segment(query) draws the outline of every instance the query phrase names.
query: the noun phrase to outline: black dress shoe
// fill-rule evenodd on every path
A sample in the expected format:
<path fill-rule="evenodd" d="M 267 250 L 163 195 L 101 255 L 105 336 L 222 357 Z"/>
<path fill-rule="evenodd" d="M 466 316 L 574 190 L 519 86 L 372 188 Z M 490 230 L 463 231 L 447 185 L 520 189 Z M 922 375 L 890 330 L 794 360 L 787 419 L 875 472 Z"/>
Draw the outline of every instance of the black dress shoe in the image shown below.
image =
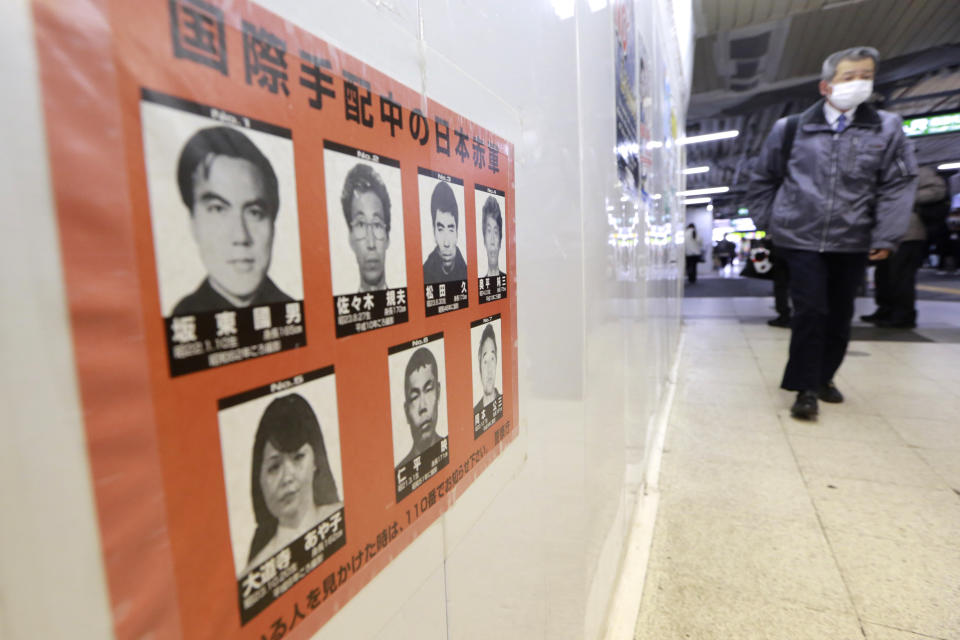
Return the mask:
<path fill-rule="evenodd" d="M 799 391 L 796 400 L 791 408 L 791 415 L 796 418 L 808 420 L 815 420 L 818 414 L 817 392 L 813 391 Z"/>
<path fill-rule="evenodd" d="M 902 329 L 913 329 L 917 326 L 915 322 L 907 320 L 905 321 L 900 321 L 883 318 L 874 322 L 877 327 L 883 328 Z"/>
<path fill-rule="evenodd" d="M 776 318 L 768 320 L 767 323 L 770 326 L 774 327 L 789 328 L 791 323 L 790 319 L 787 317 L 781 316 L 776 317 Z"/>
<path fill-rule="evenodd" d="M 860 319 L 865 322 L 874 323 L 885 320 L 890 314 L 879 309 L 872 314 L 866 315 L 861 315 Z"/>
<path fill-rule="evenodd" d="M 832 381 L 822 386 L 818 391 L 817 396 L 820 400 L 830 403 L 841 403 L 844 401 L 844 397 Z"/>

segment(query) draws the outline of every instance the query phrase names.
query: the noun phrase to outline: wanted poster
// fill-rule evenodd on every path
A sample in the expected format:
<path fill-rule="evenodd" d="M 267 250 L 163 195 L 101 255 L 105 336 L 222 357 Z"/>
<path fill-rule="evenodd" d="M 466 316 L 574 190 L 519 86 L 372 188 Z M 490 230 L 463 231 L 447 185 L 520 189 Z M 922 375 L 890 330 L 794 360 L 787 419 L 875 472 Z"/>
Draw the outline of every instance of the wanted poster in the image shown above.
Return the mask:
<path fill-rule="evenodd" d="M 519 412 L 517 361 L 515 276 L 515 150 L 510 141 L 348 53 L 252 1 L 168 0 L 79 3 L 32 0 L 52 186 L 79 390 L 115 638 L 235 638 L 242 640 L 312 636 L 383 572 L 517 440 Z"/>
<path fill-rule="evenodd" d="M 418 171 L 421 243 L 422 251 L 425 310 L 427 317 L 468 307 L 465 216 L 464 205 L 464 187 L 461 179 L 420 167 Z"/>
<path fill-rule="evenodd" d="M 475 440 L 503 417 L 503 380 L 501 358 L 501 317 L 497 314 L 471 323 L 471 338 L 473 370 L 473 431 Z"/>
<path fill-rule="evenodd" d="M 347 543 L 343 498 L 339 427 L 334 370 L 331 366 L 219 400 L 218 418 L 231 545 L 236 576 L 241 624 L 245 624 Z"/>
<path fill-rule="evenodd" d="M 395 485 L 397 503 L 401 501 L 410 493 L 446 466 L 449 460 L 445 369 L 443 334 L 438 333 L 392 347 L 388 350 Z"/>
<path fill-rule="evenodd" d="M 353 148 L 327 140 L 323 142 L 333 299 L 337 338 L 408 321 L 407 288 L 400 162 L 371 152 Z"/>
<path fill-rule="evenodd" d="M 160 303 L 165 323 L 171 375 L 176 376 L 306 345 L 293 149 L 290 130 L 216 108 L 143 88 L 140 102 L 145 163 Z"/>
<path fill-rule="evenodd" d="M 504 234 L 504 211 L 506 211 L 505 192 L 501 190 L 475 183 L 474 187 L 477 221 L 478 287 L 480 303 L 486 303 L 505 298 L 507 294 L 507 279 Z"/>

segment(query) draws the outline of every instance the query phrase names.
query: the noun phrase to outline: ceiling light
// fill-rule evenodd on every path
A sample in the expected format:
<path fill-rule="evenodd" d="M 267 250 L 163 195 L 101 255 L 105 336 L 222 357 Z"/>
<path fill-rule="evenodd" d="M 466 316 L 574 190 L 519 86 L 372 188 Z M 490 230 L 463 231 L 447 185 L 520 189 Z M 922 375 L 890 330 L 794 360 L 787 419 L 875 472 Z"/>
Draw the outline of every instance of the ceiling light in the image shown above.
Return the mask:
<path fill-rule="evenodd" d="M 677 145 L 684 145 L 712 141 L 737 137 L 739 134 L 739 130 L 731 130 L 727 131 L 724 131 L 700 135 L 688 137 L 682 137 L 677 140 Z"/>
<path fill-rule="evenodd" d="M 708 172 L 710 168 L 709 166 L 699 166 L 687 168 L 683 170 L 683 174 L 686 175 L 696 174 Z"/>
<path fill-rule="evenodd" d="M 936 166 L 938 171 L 943 171 L 956 169 L 960 169 L 960 162 L 952 162 L 946 163 Z"/>
<path fill-rule="evenodd" d="M 679 196 L 697 196 L 704 195 L 726 193 L 731 189 L 727 186 L 723 186 L 721 187 L 716 187 L 700 189 L 681 191 L 676 194 Z"/>
<path fill-rule="evenodd" d="M 828 2 L 821 7 L 821 10 L 829 10 L 839 8 L 850 5 L 858 4 L 863 2 L 866 0 L 832 0 L 834 1 Z"/>
<path fill-rule="evenodd" d="M 681 204 L 688 205 L 703 204 L 707 204 L 711 202 L 713 198 L 707 197 L 701 198 L 695 198 L 684 200 Z"/>

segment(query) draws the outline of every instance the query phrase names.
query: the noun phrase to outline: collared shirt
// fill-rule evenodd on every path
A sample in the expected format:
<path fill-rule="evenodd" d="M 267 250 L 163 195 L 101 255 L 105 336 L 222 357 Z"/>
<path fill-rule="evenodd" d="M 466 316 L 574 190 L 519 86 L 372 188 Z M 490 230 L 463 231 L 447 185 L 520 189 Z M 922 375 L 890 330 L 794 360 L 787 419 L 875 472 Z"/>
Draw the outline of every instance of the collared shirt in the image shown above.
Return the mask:
<path fill-rule="evenodd" d="M 832 129 L 837 130 L 837 121 L 841 114 L 846 114 L 846 125 L 849 126 L 856 110 L 852 109 L 846 112 L 841 111 L 837 109 L 826 100 L 824 100 L 823 108 L 825 119 Z"/>

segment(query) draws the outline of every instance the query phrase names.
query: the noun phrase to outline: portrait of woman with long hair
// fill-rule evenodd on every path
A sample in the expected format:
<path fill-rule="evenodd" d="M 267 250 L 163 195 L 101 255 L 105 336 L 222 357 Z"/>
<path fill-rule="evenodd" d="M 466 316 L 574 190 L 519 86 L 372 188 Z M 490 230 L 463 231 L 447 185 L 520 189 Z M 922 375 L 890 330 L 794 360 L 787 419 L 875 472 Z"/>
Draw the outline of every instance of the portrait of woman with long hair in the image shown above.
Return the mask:
<path fill-rule="evenodd" d="M 255 438 L 251 474 L 251 495 L 256 525 L 244 574 L 278 552 L 343 506 L 329 463 L 319 422 L 309 403 L 299 394 L 293 393 L 275 399 L 267 406 L 259 422 Z"/>

